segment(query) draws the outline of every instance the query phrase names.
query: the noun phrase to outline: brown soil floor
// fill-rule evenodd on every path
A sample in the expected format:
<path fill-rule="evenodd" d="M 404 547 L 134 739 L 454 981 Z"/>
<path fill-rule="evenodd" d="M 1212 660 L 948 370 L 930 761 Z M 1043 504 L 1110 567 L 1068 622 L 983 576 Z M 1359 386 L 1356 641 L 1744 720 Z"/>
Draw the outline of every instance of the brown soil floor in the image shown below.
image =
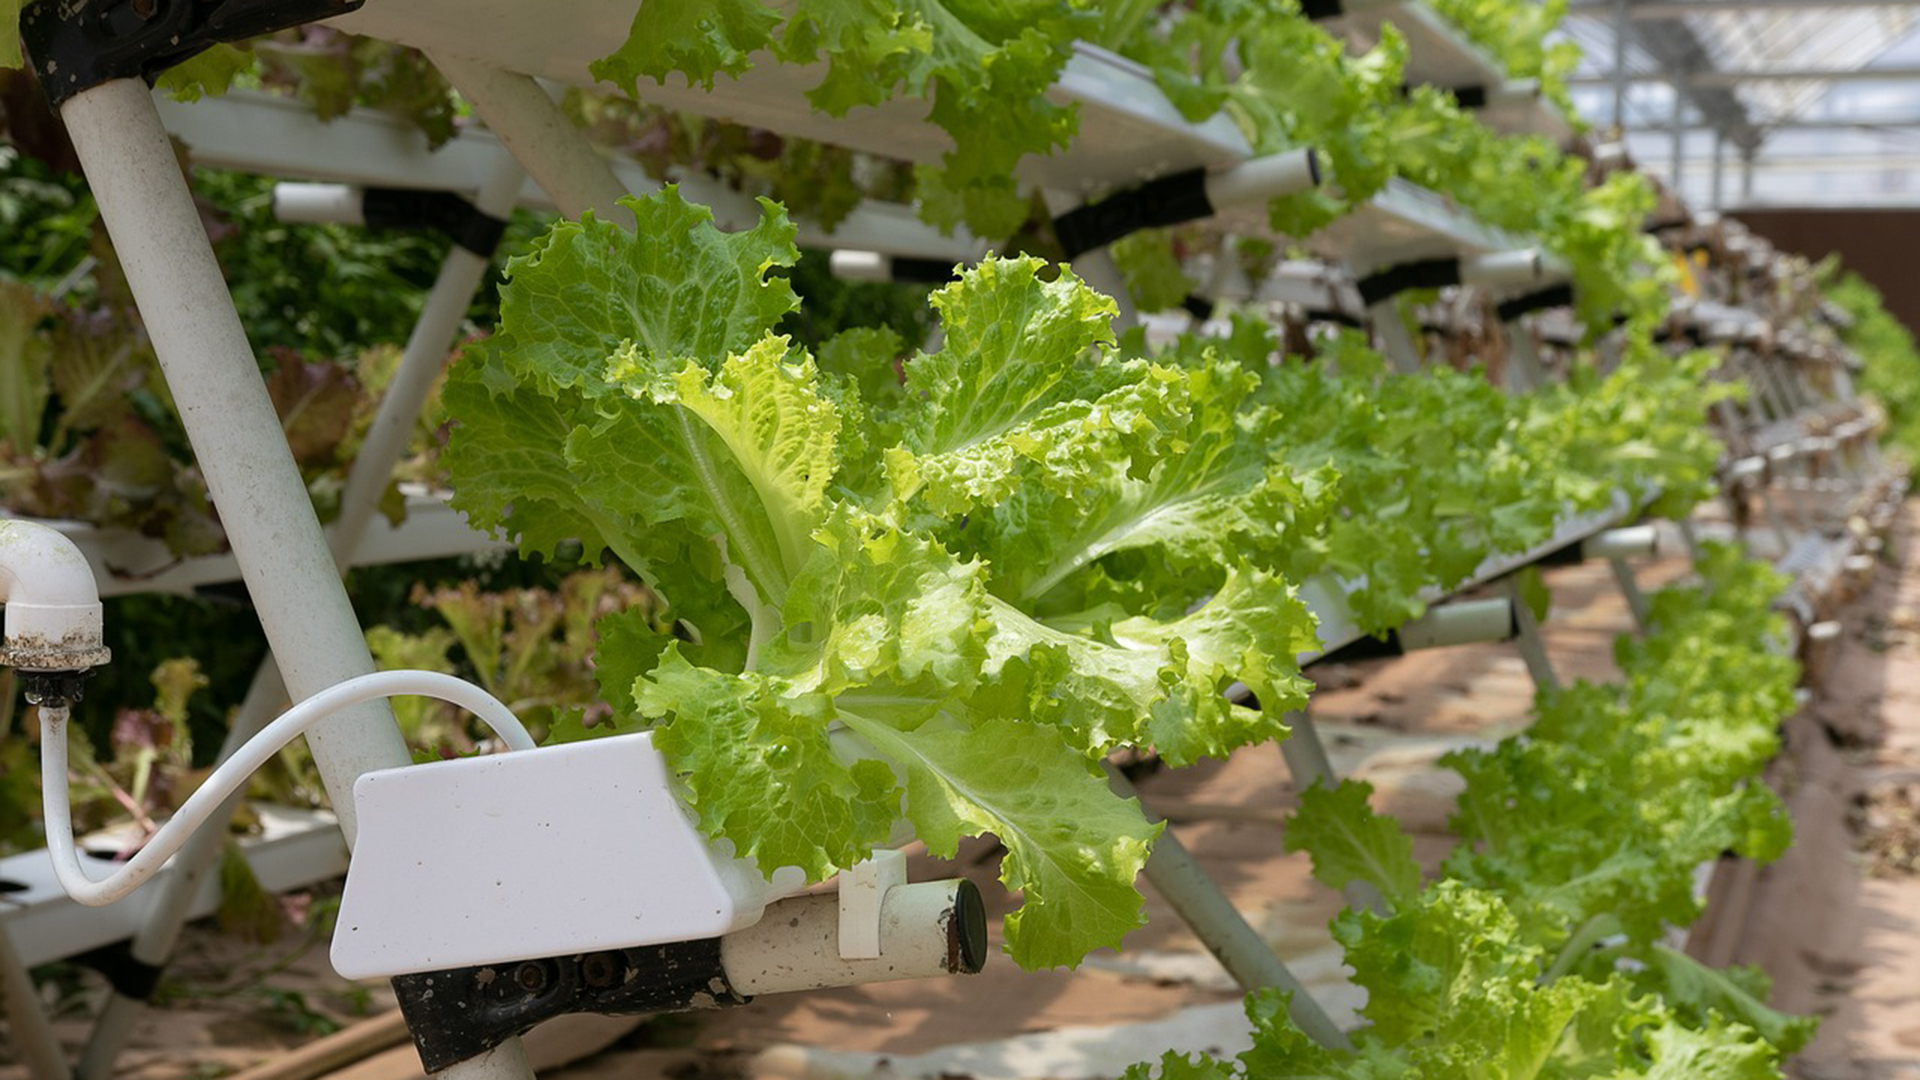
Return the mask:
<path fill-rule="evenodd" d="M 1829 1017 L 1819 1039 L 1793 1067 L 1808 1080 L 1920 1078 L 1920 692 L 1920 566 L 1904 565 L 1905 542 L 1850 611 L 1813 705 L 1789 726 L 1791 750 L 1776 774 L 1795 811 L 1801 838 L 1791 854 L 1762 873 L 1744 912 L 1718 911 L 1741 962 L 1759 962 L 1777 975 L 1777 1004 Z M 645 1022 L 581 1021 L 537 1034 L 531 1049 L 546 1079 L 739 1077 L 1103 1077 L 1169 1046 L 1226 1046 L 1244 1030 L 1231 982 L 1162 899 L 1147 888 L 1148 923 L 1120 953 L 1093 956 L 1075 972 L 1024 973 L 999 954 L 979 976 L 763 998 L 739 1009 Z M 1450 845 L 1445 826 L 1458 781 L 1433 763 L 1448 748 L 1505 734 L 1525 722 L 1532 684 L 1509 645 L 1442 650 L 1391 660 L 1316 668 L 1315 716 L 1338 771 L 1373 781 L 1378 804 L 1407 823 L 1422 857 L 1435 861 Z M 202 925 L 190 931 L 164 1007 L 145 1014 L 117 1075 L 140 1078 L 215 1077 L 276 1059 L 312 1038 L 297 1029 L 317 1018 L 350 1025 L 389 1006 L 386 987 L 345 984 L 326 969 L 324 946 L 244 946 Z M 1145 776 L 1138 785 L 1256 928 L 1337 1017 L 1363 1000 L 1344 980 L 1324 925 L 1342 903 L 1279 845 L 1293 796 L 1278 749 L 1262 747 L 1188 769 Z M 1632 626 L 1603 562 L 1549 572 L 1556 607 L 1545 632 L 1562 679 L 1609 677 L 1612 639 Z M 915 855 L 913 879 L 963 874 L 981 885 L 995 916 L 1013 906 L 996 883 L 996 848 L 981 841 L 950 864 Z M 98 987 L 92 975 L 69 973 L 48 990 L 66 1003 L 59 1030 L 77 1052 Z M 420 1074 L 410 1047 L 404 1045 L 332 1075 L 342 1080 L 391 1080 Z M 1684 559 L 1640 566 L 1640 582 L 1650 589 L 1685 572 Z M 1898 533 L 1904 540 L 1920 510 L 1910 510 Z M 0 1080 L 24 1075 L 0 1063 Z"/>

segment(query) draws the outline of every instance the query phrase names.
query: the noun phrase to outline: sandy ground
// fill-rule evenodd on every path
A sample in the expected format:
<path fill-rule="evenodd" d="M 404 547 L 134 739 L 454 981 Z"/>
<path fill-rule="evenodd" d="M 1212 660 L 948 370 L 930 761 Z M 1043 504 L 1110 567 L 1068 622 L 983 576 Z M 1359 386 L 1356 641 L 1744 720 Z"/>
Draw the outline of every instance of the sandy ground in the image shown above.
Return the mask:
<path fill-rule="evenodd" d="M 1129 938 L 1125 952 L 1093 955 L 1076 971 L 1025 973 L 998 953 L 979 976 L 762 998 L 743 1008 L 646 1022 L 582 1022 L 536 1034 L 535 1051 L 547 1079 L 744 1077 L 1104 1077 L 1170 1047 L 1231 1050 L 1246 1031 L 1231 982 L 1160 896 L 1147 889 L 1148 925 Z M 1920 568 L 1886 568 L 1852 610 L 1815 703 L 1789 727 L 1792 751 L 1775 776 L 1794 807 L 1802 837 L 1791 855 L 1762 873 L 1744 911 L 1718 911 L 1737 958 L 1777 972 L 1779 1004 L 1829 1016 L 1820 1038 L 1795 1066 L 1807 1080 L 1920 1076 L 1920 876 L 1871 876 L 1858 832 L 1870 821 L 1883 839 L 1882 869 L 1901 860 L 1903 783 L 1920 784 Z M 1406 821 L 1422 858 L 1436 860 L 1449 846 L 1444 824 L 1459 784 L 1433 761 L 1451 747 L 1504 735 L 1523 723 L 1533 690 L 1517 654 L 1506 645 L 1469 647 L 1318 669 L 1314 714 L 1339 771 L 1373 781 L 1378 804 Z M 1310 879 L 1306 859 L 1281 850 L 1282 825 L 1293 803 L 1286 767 L 1273 746 L 1138 781 L 1144 799 L 1172 820 L 1179 836 L 1255 927 L 1335 1016 L 1349 1015 L 1363 1000 L 1345 981 L 1325 925 L 1342 900 Z M 344 984 L 326 969 L 323 948 L 245 947 L 197 926 L 190 934 L 165 1007 L 145 1014 L 118 1075 L 141 1078 L 214 1077 L 276 1058 L 311 1038 L 296 1030 L 306 1013 L 349 1024 L 391 1002 L 385 987 Z M 1632 624 L 1603 562 L 1550 571 L 1556 609 L 1545 633 L 1562 679 L 1611 675 L 1611 641 Z M 980 884 L 995 917 L 1013 906 L 996 882 L 996 847 L 980 841 L 950 864 L 915 855 L 914 879 L 964 874 Z M 338 1080 L 392 1080 L 420 1074 L 410 1047 L 401 1046 L 337 1074 Z M 93 976 L 73 974 L 60 982 L 68 1006 L 59 1030 L 76 1049 L 85 1037 Z M 1648 589 L 1685 572 L 1683 560 L 1670 559 L 1638 568 Z M 23 1075 L 0 1065 L 0 1080 Z"/>

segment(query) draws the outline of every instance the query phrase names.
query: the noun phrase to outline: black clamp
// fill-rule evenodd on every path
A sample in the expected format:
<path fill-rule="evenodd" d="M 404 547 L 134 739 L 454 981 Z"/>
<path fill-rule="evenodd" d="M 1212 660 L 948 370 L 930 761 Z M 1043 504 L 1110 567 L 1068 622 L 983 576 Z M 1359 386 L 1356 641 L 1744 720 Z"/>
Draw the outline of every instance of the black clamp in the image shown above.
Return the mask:
<path fill-rule="evenodd" d="M 1182 309 L 1195 319 L 1204 322 L 1211 319 L 1216 309 L 1216 302 L 1210 298 L 1196 294 L 1188 294 L 1182 301 L 1181 305 Z"/>
<path fill-rule="evenodd" d="M 715 1008 L 746 1003 L 750 998 L 732 989 L 723 967 L 720 938 L 707 939 L 403 975 L 392 980 L 401 1010 L 426 1072 L 433 1073 L 482 1054 L 547 1019 L 576 1012 L 622 1015 Z"/>
<path fill-rule="evenodd" d="M 122 940 L 93 949 L 74 957 L 74 962 L 91 969 L 103 976 L 115 992 L 121 996 L 136 1001 L 150 1001 L 157 990 L 165 970 L 164 965 L 147 963 L 136 958 L 133 954 L 130 940 Z"/>
<path fill-rule="evenodd" d="M 216 44 L 237 41 L 345 14 L 359 8 L 364 0 L 93 0 L 87 3 L 41 1 L 27 4 L 20 16 L 20 34 L 40 84 L 55 110 L 78 93 L 117 79 L 140 78 L 151 84 L 160 73 Z"/>
<path fill-rule="evenodd" d="M 890 258 L 890 280 L 896 284 L 941 285 L 952 281 L 955 275 L 956 267 L 953 262 L 935 259 L 894 256 Z"/>
<path fill-rule="evenodd" d="M 1488 88 L 1483 85 L 1466 85 L 1455 87 L 1440 87 L 1440 91 L 1448 95 L 1460 109 L 1467 111 L 1476 111 L 1487 107 L 1490 99 Z M 1416 88 L 1429 84 L 1403 84 L 1400 89 L 1401 96 L 1409 96 Z"/>
<path fill-rule="evenodd" d="M 1705 346 L 1709 343 L 1704 330 L 1696 324 L 1690 323 L 1681 327 L 1664 326 L 1655 330 L 1652 336 L 1655 343 L 1663 345 L 1682 342 L 1696 348 Z"/>
<path fill-rule="evenodd" d="M 1164 177 L 1062 214 L 1052 222 L 1066 261 L 1106 246 L 1141 229 L 1175 225 L 1212 216 L 1216 212 L 1205 191 L 1205 169 L 1196 168 Z"/>
<path fill-rule="evenodd" d="M 491 258 L 503 237 L 507 222 L 482 211 L 467 199 L 451 192 L 401 188 L 365 188 L 362 197 L 362 215 L 365 225 L 376 228 L 410 229 L 429 228 L 448 236 L 455 244 L 483 258 Z"/>
<path fill-rule="evenodd" d="M 1346 13 L 1341 0 L 1301 0 L 1301 14 L 1311 21 L 1320 21 L 1339 17 Z"/>
<path fill-rule="evenodd" d="M 1358 280 L 1356 286 L 1363 305 L 1371 307 L 1409 290 L 1446 287 L 1461 284 L 1460 259 L 1452 257 L 1401 263 L 1373 273 Z"/>
<path fill-rule="evenodd" d="M 16 669 L 21 682 L 24 697 L 29 704 L 62 707 L 82 700 L 86 679 L 91 676 L 93 670 L 52 670 Z"/>
<path fill-rule="evenodd" d="M 1362 636 L 1348 643 L 1314 658 L 1301 666 L 1308 667 L 1329 663 L 1350 663 L 1364 660 L 1400 657 L 1406 655 L 1407 651 L 1397 629 L 1390 629 L 1380 636 Z"/>
<path fill-rule="evenodd" d="M 1571 285 L 1560 284 L 1502 301 L 1495 306 L 1498 320 L 1504 323 L 1512 322 L 1524 316 L 1547 309 L 1570 306 L 1575 302 L 1574 294 Z"/>
<path fill-rule="evenodd" d="M 1341 310 L 1328 308 L 1308 308 L 1301 313 L 1308 323 L 1323 323 L 1334 324 L 1354 329 L 1365 329 L 1365 319 Z"/>

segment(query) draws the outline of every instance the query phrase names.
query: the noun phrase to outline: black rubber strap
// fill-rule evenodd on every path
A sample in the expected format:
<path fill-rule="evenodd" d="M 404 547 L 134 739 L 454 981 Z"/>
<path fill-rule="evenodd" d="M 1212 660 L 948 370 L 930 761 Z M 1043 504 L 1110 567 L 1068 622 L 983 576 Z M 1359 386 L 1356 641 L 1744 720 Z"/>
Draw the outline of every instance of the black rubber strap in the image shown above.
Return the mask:
<path fill-rule="evenodd" d="M 365 224 L 371 227 L 401 229 L 432 229 L 446 235 L 457 245 L 484 258 L 491 258 L 503 237 L 507 221 L 482 212 L 468 200 L 451 192 L 416 189 L 372 187 L 364 189 L 362 208 Z"/>
<path fill-rule="evenodd" d="M 1677 330 L 1661 327 L 1652 334 L 1655 343 L 1666 344 L 1678 341 L 1684 341 L 1696 347 L 1706 345 L 1706 340 L 1700 327 L 1692 324 Z"/>
<path fill-rule="evenodd" d="M 1365 322 L 1363 318 L 1335 309 L 1308 308 L 1303 314 L 1307 322 L 1319 322 L 1336 324 L 1355 329 L 1365 329 Z"/>
<path fill-rule="evenodd" d="M 893 282 L 903 284 L 944 284 L 954 279 L 956 267 L 954 263 L 936 259 L 904 257 L 895 256 L 890 259 L 890 278 Z"/>
<path fill-rule="evenodd" d="M 1401 263 L 1376 272 L 1357 281 L 1357 289 L 1363 304 L 1370 307 L 1412 289 L 1445 287 L 1460 284 L 1460 267 L 1458 258 L 1442 258 Z"/>
<path fill-rule="evenodd" d="M 1145 228 L 1175 225 L 1212 216 L 1215 211 L 1205 192 L 1205 170 L 1197 168 L 1161 178 L 1055 217 L 1053 226 L 1066 261 L 1096 250 Z"/>
<path fill-rule="evenodd" d="M 1475 110 L 1484 108 L 1488 103 L 1488 92 L 1485 86 L 1473 85 L 1468 86 L 1449 88 L 1447 92 L 1452 96 L 1459 107 L 1466 110 Z"/>
<path fill-rule="evenodd" d="M 1502 301 L 1496 307 L 1497 319 L 1502 322 L 1511 322 L 1535 312 L 1552 308 L 1569 306 L 1574 303 L 1574 294 L 1570 285 L 1560 284 Z"/>
<path fill-rule="evenodd" d="M 1406 651 L 1397 630 L 1388 630 L 1383 637 L 1364 636 L 1314 658 L 1303 666 L 1310 667 L 1325 663 L 1349 663 L 1364 660 L 1405 656 Z"/>

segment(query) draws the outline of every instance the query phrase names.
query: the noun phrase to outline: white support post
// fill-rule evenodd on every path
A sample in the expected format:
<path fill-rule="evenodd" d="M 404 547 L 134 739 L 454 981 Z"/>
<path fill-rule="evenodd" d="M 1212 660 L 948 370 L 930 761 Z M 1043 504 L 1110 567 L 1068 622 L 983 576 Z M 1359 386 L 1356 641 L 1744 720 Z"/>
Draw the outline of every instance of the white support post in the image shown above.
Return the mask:
<path fill-rule="evenodd" d="M 1285 762 L 1295 789 L 1299 790 L 1321 782 L 1331 786 L 1338 782 L 1323 742 L 1309 711 L 1305 709 L 1287 713 L 1282 717 L 1290 729 L 1290 736 L 1279 744 Z"/>
<path fill-rule="evenodd" d="M 1644 632 L 1648 624 L 1648 604 L 1631 566 L 1622 557 L 1612 557 L 1607 560 L 1618 587 L 1623 595 L 1637 628 Z"/>
<path fill-rule="evenodd" d="M 1554 692 L 1559 690 L 1560 684 L 1547 653 L 1538 621 L 1520 593 L 1517 575 L 1508 578 L 1508 588 L 1513 601 L 1513 614 L 1518 632 L 1515 638 L 1516 646 L 1538 691 Z"/>
<path fill-rule="evenodd" d="M 1400 314 L 1398 306 L 1394 299 L 1390 298 L 1367 307 L 1367 317 L 1382 352 L 1397 371 L 1403 374 L 1417 374 L 1420 370 L 1419 352 Z"/>
<path fill-rule="evenodd" d="M 1626 127 L 1625 109 L 1628 86 L 1628 47 L 1632 32 L 1631 27 L 1630 0 L 1614 0 L 1614 10 L 1611 120 L 1615 138 L 1624 139 Z"/>
<path fill-rule="evenodd" d="M 1703 554 L 1699 538 L 1691 520 L 1687 519 L 1680 519 L 1676 523 L 1685 544 L 1689 557 L 1690 562 L 1696 565 L 1700 563 Z"/>
<path fill-rule="evenodd" d="M 344 573 L 407 445 L 408 438 L 490 264 L 490 260 L 453 243 L 445 259 L 343 488 L 339 513 L 327 537 L 337 571 Z M 173 861 L 175 869 L 151 888 L 156 894 L 129 951 L 133 963 L 163 966 L 172 955 L 195 895 L 223 848 L 227 823 L 245 799 L 240 791 L 215 812 L 208 827 L 195 834 Z M 114 992 L 107 996 L 76 1071 L 81 1080 L 106 1080 L 146 1002 Z M 271 652 L 261 663 L 233 719 L 218 759 L 225 760 L 285 708 L 287 692 Z M 475 209 L 502 219 L 510 213 L 525 174 L 511 155 L 502 154 L 474 197 Z"/>
<path fill-rule="evenodd" d="M 1682 121 L 1685 99 L 1683 83 L 1677 78 L 1669 84 L 1673 95 L 1670 111 L 1671 130 L 1670 161 L 1670 186 L 1675 197 L 1684 199 L 1682 188 L 1682 173 L 1685 157 L 1685 131 Z"/>
<path fill-rule="evenodd" d="M 604 219 L 634 225 L 633 217 L 616 203 L 629 192 L 610 166 L 575 127 L 545 89 L 532 78 L 445 53 L 432 52 L 430 58 L 553 201 L 564 217 L 577 218 L 589 208 Z"/>
<path fill-rule="evenodd" d="M 1514 393 L 1525 393 L 1540 388 L 1546 381 L 1545 369 L 1539 357 L 1531 331 L 1523 317 L 1503 324 L 1507 343 L 1506 389 Z"/>
<path fill-rule="evenodd" d="M 1309 710 L 1286 713 L 1284 718 L 1290 729 L 1290 736 L 1279 744 L 1291 778 L 1293 789 L 1297 792 L 1318 784 L 1331 788 L 1340 783 Z M 1384 900 L 1377 888 L 1368 882 L 1356 880 L 1343 889 L 1343 895 L 1353 908 L 1385 912 Z M 1149 875 L 1154 869 L 1149 862 Z"/>
<path fill-rule="evenodd" d="M 1289 1012 L 1292 1019 L 1308 1037 L 1325 1047 L 1346 1049 L 1352 1045 L 1319 1004 L 1239 912 L 1217 884 L 1194 860 L 1168 827 L 1155 842 L 1144 872 L 1149 882 L 1163 895 L 1206 947 L 1246 992 L 1267 986 L 1290 992 Z M 1117 768 L 1107 763 L 1110 787 L 1123 798 L 1139 798 L 1136 789 Z"/>
<path fill-rule="evenodd" d="M 4 927 L 0 925 L 0 1005 L 7 1020 L 9 1041 L 31 1080 L 67 1080 L 69 1073 L 65 1054 L 52 1028 L 29 973 L 16 952 Z"/>
<path fill-rule="evenodd" d="M 269 642 L 291 694 L 299 700 L 374 669 L 367 647 L 179 166 L 147 87 L 141 80 L 115 80 L 80 92 L 60 110 L 122 265 Z M 342 712 L 312 730 L 307 740 L 350 846 L 355 836 L 352 782 L 365 771 L 406 765 L 410 760 L 388 707 L 374 703 Z M 447 1080 L 531 1080 L 531 1072 L 515 1040 L 480 1059 L 446 1071 Z"/>
<path fill-rule="evenodd" d="M 1712 152 L 1710 208 L 1716 213 L 1720 212 L 1724 205 L 1723 183 L 1725 169 L 1724 167 L 1725 131 L 1717 127 L 1714 132 Z"/>

